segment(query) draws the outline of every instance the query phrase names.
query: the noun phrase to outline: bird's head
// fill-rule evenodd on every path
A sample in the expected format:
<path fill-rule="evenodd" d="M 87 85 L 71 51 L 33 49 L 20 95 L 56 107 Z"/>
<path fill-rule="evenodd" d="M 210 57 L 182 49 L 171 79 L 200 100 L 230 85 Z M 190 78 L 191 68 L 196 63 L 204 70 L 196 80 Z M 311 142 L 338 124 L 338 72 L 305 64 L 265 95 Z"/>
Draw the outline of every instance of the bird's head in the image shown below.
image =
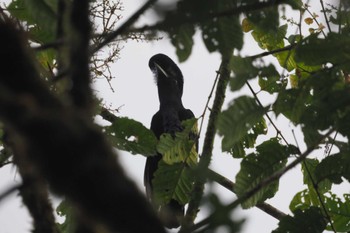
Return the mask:
<path fill-rule="evenodd" d="M 174 61 L 167 56 L 163 54 L 157 54 L 153 56 L 152 56 L 149 61 L 149 66 L 152 72 L 154 73 L 158 87 L 159 88 L 163 88 L 170 89 L 172 89 L 167 91 L 175 91 L 179 93 L 180 97 L 182 96 L 183 88 L 183 76 L 181 71 Z"/>

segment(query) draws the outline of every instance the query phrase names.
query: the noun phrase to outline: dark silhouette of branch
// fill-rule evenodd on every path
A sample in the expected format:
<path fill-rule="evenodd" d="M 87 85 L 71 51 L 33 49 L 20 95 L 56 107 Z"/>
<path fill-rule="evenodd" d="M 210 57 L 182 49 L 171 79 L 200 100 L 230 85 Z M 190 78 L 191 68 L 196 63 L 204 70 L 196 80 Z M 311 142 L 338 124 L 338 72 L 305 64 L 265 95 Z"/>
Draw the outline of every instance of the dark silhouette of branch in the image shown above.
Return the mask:
<path fill-rule="evenodd" d="M 112 41 L 117 37 L 124 33 L 129 29 L 143 13 L 153 4 L 158 0 L 149 0 L 138 10 L 125 22 L 115 31 L 111 33 L 106 35 L 104 41 L 92 48 L 91 54 L 92 54 L 98 51 Z"/>
<path fill-rule="evenodd" d="M 272 55 L 278 53 L 286 51 L 289 51 L 293 49 L 297 44 L 292 44 L 287 46 L 286 46 L 282 48 L 277 49 L 269 51 L 254 55 L 250 56 L 248 56 L 248 58 L 257 59 L 255 58 L 260 58 L 266 56 Z"/>
<path fill-rule="evenodd" d="M 329 32 L 332 32 L 331 29 L 328 18 L 326 12 L 324 5 L 323 0 L 320 0 L 321 8 L 322 6 L 322 11 L 324 15 L 325 20 L 328 28 Z"/>
<path fill-rule="evenodd" d="M 230 191 L 234 193 L 235 193 L 235 183 L 231 181 L 225 177 L 210 169 L 209 170 L 209 178 L 218 183 Z M 257 204 L 256 207 L 278 220 L 280 220 L 287 215 L 286 214 L 274 207 L 266 203 L 260 203 L 262 204 Z"/>
<path fill-rule="evenodd" d="M 68 106 L 50 92 L 49 88 L 44 84 L 37 71 L 34 62 L 26 44 L 26 39 L 23 32 L 17 29 L 12 21 L 0 19 L 0 77 L 0 117 L 1 121 L 11 133 L 11 147 L 16 153 L 17 159 L 26 158 L 25 165 L 37 171 L 38 175 L 44 179 L 55 194 L 64 195 L 73 205 L 82 217 L 93 221 L 83 221 L 93 225 L 97 223 L 102 225 L 114 232 L 138 233 L 144 232 L 165 233 L 164 229 L 147 201 L 134 184 L 124 173 L 122 168 L 116 160 L 116 154 L 100 130 L 86 112 L 82 111 L 74 106 Z M 85 73 L 85 65 L 83 61 L 78 69 Z"/>
<path fill-rule="evenodd" d="M 17 165 L 20 174 L 22 178 L 23 185 L 19 189 L 23 202 L 27 207 L 30 213 L 33 218 L 33 227 L 34 225 L 33 233 L 40 233 L 44 232 L 51 233 L 58 233 L 59 231 L 56 224 L 54 215 L 54 211 L 51 203 L 49 199 L 48 194 L 47 188 L 45 182 L 37 176 L 36 172 L 30 170 L 30 164 Z"/>
<path fill-rule="evenodd" d="M 88 49 L 89 49 L 91 27 L 89 19 L 89 1 L 82 1 L 76 0 L 72 2 L 72 11 L 69 17 L 70 21 L 70 33 L 67 40 L 69 45 L 69 58 L 70 62 L 69 67 L 69 77 L 72 82 L 69 92 L 73 103 L 75 107 L 92 114 L 93 102 L 93 93 L 90 84 L 90 76 L 89 63 L 90 61 Z"/>
<path fill-rule="evenodd" d="M 326 35 L 323 29 L 317 19 L 311 11 L 309 10 L 307 4 L 304 9 L 307 11 L 305 12 L 309 12 L 308 13 L 316 23 L 318 26 L 320 30 L 324 37 L 326 37 Z M 301 26 L 301 21 L 300 24 Z"/>
<path fill-rule="evenodd" d="M 229 58 L 223 58 L 220 68 L 220 75 L 217 86 L 214 100 L 209 119 L 203 146 L 202 154 L 198 163 L 196 180 L 193 189 L 190 202 L 189 201 L 188 207 L 180 232 L 186 231 L 192 224 L 197 215 L 199 208 L 200 202 L 203 195 L 204 185 L 206 181 L 208 168 L 211 160 L 214 140 L 216 132 L 216 125 L 219 113 L 220 113 L 225 98 L 225 94 L 229 79 L 230 75 L 230 71 L 228 70 Z"/>
<path fill-rule="evenodd" d="M 209 107 L 209 103 L 211 99 L 215 89 L 217 82 L 219 78 L 220 74 L 218 71 L 217 74 L 215 78 L 215 80 L 212 86 L 212 88 L 207 99 L 207 101 L 205 107 L 201 116 L 199 117 L 202 118 L 201 121 L 198 133 L 198 137 L 200 137 L 201 134 L 204 121 L 204 118 L 207 111 Z"/>

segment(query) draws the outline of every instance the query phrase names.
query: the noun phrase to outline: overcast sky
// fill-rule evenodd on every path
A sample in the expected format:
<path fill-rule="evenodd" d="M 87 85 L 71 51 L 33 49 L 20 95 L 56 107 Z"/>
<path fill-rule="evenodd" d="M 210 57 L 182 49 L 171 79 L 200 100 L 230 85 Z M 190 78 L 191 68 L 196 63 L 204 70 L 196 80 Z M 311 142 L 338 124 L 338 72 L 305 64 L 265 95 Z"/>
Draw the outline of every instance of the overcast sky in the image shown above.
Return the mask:
<path fill-rule="evenodd" d="M 113 108 L 120 108 L 120 116 L 126 116 L 141 122 L 148 128 L 153 114 L 158 111 L 159 106 L 157 90 L 152 73 L 148 67 L 148 61 L 151 56 L 157 53 L 163 53 L 174 59 L 178 64 L 183 73 L 185 81 L 184 86 L 183 103 L 185 107 L 191 109 L 197 117 L 201 115 L 203 111 L 220 63 L 220 55 L 216 53 L 209 54 L 203 44 L 200 33 L 195 34 L 195 44 L 190 58 L 184 63 L 179 64 L 174 49 L 166 37 L 162 40 L 148 43 L 132 41 L 123 44 L 123 48 L 120 55 L 121 59 L 111 66 L 115 78 L 112 82 L 115 92 L 112 92 L 107 82 L 103 79 L 96 83 L 95 88 L 98 96 L 104 98 L 106 103 L 111 104 Z M 0 233 L 8 233 L 29 232 L 31 220 L 26 209 L 22 207 L 21 200 L 15 194 L 0 203 Z M 295 193 L 304 189 L 300 169 L 296 168 L 283 176 L 280 182 L 280 190 L 275 197 L 267 202 L 286 213 L 290 213 L 288 206 Z M 236 219 L 247 218 L 242 233 L 249 233 L 253 232 L 268 233 L 277 227 L 277 220 L 258 209 L 253 208 L 245 211 L 235 211 Z M 214 156 L 211 167 L 216 171 L 234 181 L 235 176 L 239 169 L 240 160 L 234 159 L 229 155 L 221 152 L 220 140 L 218 136 L 213 151 Z M 118 152 L 120 159 L 127 173 L 138 185 L 143 193 L 143 173 L 145 158 L 139 155 L 131 155 L 125 152 Z M 14 168 L 8 166 L 0 169 L 0 194 L 8 185 L 19 181 Z M 291 130 L 294 126 L 280 116 L 275 122 L 289 142 L 294 144 Z M 249 35 L 246 35 L 244 47 L 242 51 L 243 55 L 252 55 L 262 52 L 252 40 Z M 125 20 L 145 1 L 124 1 L 124 12 L 121 12 Z M 235 195 L 220 187 L 216 187 L 221 196 L 223 202 L 230 202 L 235 199 Z M 232 93 L 228 91 L 227 95 L 226 104 L 236 96 L 244 94 L 252 95 L 246 87 L 240 93 Z M 258 96 L 263 103 L 269 103 L 274 98 L 266 94 L 262 93 Z M 149 22 L 151 16 L 150 12 L 141 18 L 140 24 Z M 200 140 L 199 150 L 203 146 L 202 142 L 206 127 L 205 123 Z M 259 91 L 256 81 L 251 81 L 252 87 Z M 277 133 L 271 129 L 268 136 L 273 136 Z M 298 137 L 301 145 L 302 138 Z M 297 21 L 298 16 L 294 15 Z"/>

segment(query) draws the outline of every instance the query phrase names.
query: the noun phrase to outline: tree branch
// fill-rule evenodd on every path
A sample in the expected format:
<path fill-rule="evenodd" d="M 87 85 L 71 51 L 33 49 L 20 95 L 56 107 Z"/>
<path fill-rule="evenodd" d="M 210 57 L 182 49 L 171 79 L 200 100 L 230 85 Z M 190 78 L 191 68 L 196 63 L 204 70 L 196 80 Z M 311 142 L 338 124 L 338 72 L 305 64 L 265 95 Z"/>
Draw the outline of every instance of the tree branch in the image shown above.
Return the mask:
<path fill-rule="evenodd" d="M 114 232 L 124 232 L 135 233 L 144 232 L 165 233 L 164 229 L 150 205 L 132 181 L 125 174 L 122 168 L 116 160 L 116 154 L 99 128 L 94 123 L 92 119 L 78 109 L 62 104 L 60 99 L 53 95 L 43 82 L 34 65 L 33 58 L 26 48 L 24 37 L 21 31 L 16 29 L 11 22 L 0 20 L 0 77 L 0 120 L 11 132 L 11 148 L 19 154 L 18 158 L 26 158 L 30 167 L 46 180 L 54 193 L 66 196 L 80 214 L 90 220 L 88 224 L 98 223 Z"/>
<path fill-rule="evenodd" d="M 247 57 L 249 58 L 255 59 L 260 58 L 266 56 L 275 54 L 280 52 L 289 51 L 293 49 L 297 44 L 291 44 L 282 48 L 277 49 L 269 51 L 254 55 L 250 56 Z"/>
<path fill-rule="evenodd" d="M 225 177 L 210 169 L 209 170 L 209 178 L 218 183 L 230 191 L 234 193 L 236 193 L 235 190 L 235 183 L 231 181 Z M 287 215 L 274 207 L 264 202 L 265 203 L 257 204 L 256 207 L 273 217 L 279 220 Z"/>
<path fill-rule="evenodd" d="M 220 113 L 225 98 L 225 94 L 230 74 L 230 71 L 228 70 L 229 58 L 223 58 L 220 68 L 220 75 L 216 90 L 215 96 L 212 109 L 210 114 L 207 128 L 201 157 L 196 170 L 202 174 L 197 173 L 196 179 L 193 190 L 191 199 L 189 203 L 188 207 L 180 232 L 184 232 L 192 225 L 194 220 L 197 215 L 201 199 L 203 195 L 204 185 L 206 181 L 207 175 L 207 170 L 211 160 L 214 140 L 216 132 L 216 125 L 219 113 Z"/>
<path fill-rule="evenodd" d="M 332 32 L 331 29 L 328 18 L 326 14 L 326 11 L 324 5 L 323 0 L 320 0 L 321 8 L 322 6 L 322 11 L 324 15 L 325 20 L 328 28 L 329 32 Z"/>
<path fill-rule="evenodd" d="M 317 141 L 314 146 L 310 147 L 302 154 L 292 162 L 288 165 L 282 169 L 278 171 L 272 175 L 263 180 L 253 188 L 245 193 L 245 194 L 234 201 L 230 204 L 226 206 L 226 210 L 231 210 L 235 208 L 241 203 L 245 201 L 250 198 L 263 188 L 280 178 L 287 172 L 303 161 L 310 153 L 316 149 L 321 142 L 331 134 L 334 132 L 334 129 L 331 129 Z M 214 214 L 211 214 L 211 215 L 189 228 L 184 231 L 187 233 L 192 232 L 208 224 L 214 216 Z"/>
<path fill-rule="evenodd" d="M 74 0 L 72 4 L 72 9 L 69 18 L 70 22 L 69 45 L 70 62 L 69 67 L 69 76 L 72 81 L 72 86 L 69 92 L 73 103 L 75 107 L 81 110 L 86 111 L 90 114 L 92 113 L 93 94 L 92 90 L 90 86 L 90 77 L 89 62 L 90 60 L 88 51 L 89 47 L 91 28 L 89 17 L 89 1 Z"/>
<path fill-rule="evenodd" d="M 106 35 L 104 41 L 92 48 L 92 50 L 90 54 L 92 54 L 98 51 L 112 41 L 117 37 L 122 34 L 124 34 L 127 29 L 129 29 L 130 26 L 135 23 L 138 18 L 153 4 L 158 0 L 149 0 L 138 10 L 122 25 L 115 31 L 111 33 Z"/>

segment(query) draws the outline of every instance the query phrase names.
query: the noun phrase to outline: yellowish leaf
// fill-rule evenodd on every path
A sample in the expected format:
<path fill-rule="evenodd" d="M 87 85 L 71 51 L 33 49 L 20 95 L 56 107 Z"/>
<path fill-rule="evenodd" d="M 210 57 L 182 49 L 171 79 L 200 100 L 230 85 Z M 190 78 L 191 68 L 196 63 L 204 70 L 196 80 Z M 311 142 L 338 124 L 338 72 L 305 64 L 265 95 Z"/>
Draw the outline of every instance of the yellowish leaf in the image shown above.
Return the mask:
<path fill-rule="evenodd" d="M 313 23 L 313 19 L 309 17 L 307 18 L 306 19 L 305 17 L 304 22 L 309 25 Z"/>
<path fill-rule="evenodd" d="M 247 33 L 248 32 L 252 30 L 253 29 L 253 25 L 251 24 L 247 18 L 244 18 L 242 22 L 242 28 L 243 32 Z"/>

